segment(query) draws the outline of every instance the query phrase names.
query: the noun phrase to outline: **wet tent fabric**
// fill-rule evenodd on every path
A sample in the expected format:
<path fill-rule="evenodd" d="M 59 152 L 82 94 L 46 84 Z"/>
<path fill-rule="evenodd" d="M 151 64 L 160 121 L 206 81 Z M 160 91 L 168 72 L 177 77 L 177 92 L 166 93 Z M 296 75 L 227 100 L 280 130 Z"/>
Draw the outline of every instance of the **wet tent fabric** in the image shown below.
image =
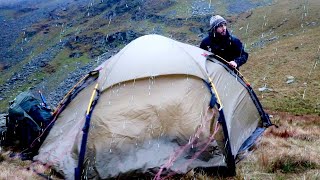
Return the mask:
<path fill-rule="evenodd" d="M 94 84 L 92 83 L 88 86 L 79 93 L 73 101 L 71 101 L 67 108 L 61 113 L 56 121 L 49 134 L 40 148 L 39 153 L 34 159 L 51 166 L 59 172 L 65 175 L 65 179 L 74 179 L 74 169 L 77 165 L 77 161 L 78 157 L 74 154 L 73 149 L 74 146 L 77 146 L 77 143 L 82 141 L 78 139 L 81 138 L 82 132 L 81 131 L 85 121 L 85 115 L 87 108 L 89 100 L 86 98 L 90 97 L 92 92 L 94 88 Z"/>
<path fill-rule="evenodd" d="M 255 105 L 250 96 L 247 90 L 239 81 L 238 77 L 231 74 L 232 73 L 227 72 L 225 68 L 218 63 L 213 63 L 209 61 L 207 63 L 207 69 L 210 77 L 212 77 L 214 83 L 219 93 L 222 103 L 224 111 L 224 114 L 227 126 L 231 144 L 232 155 L 236 156 L 241 146 L 246 139 L 251 135 L 261 122 L 261 117 L 257 110 Z"/>
<path fill-rule="evenodd" d="M 184 75 L 173 75 L 171 76 L 163 76 L 152 79 L 144 79 L 133 81 L 124 82 L 109 89 L 101 95 L 100 99 L 106 99 L 106 101 L 99 101 L 92 116 L 91 128 L 88 143 L 88 151 L 91 162 L 96 161 L 88 166 L 94 166 L 101 178 L 114 177 L 123 172 L 129 172 L 137 170 L 144 172 L 157 167 L 166 163 L 175 150 L 179 150 L 181 146 L 187 145 L 190 140 L 200 126 L 207 127 L 202 129 L 198 139 L 197 137 L 198 144 L 207 143 L 210 132 L 210 127 L 212 118 L 207 111 L 209 102 L 211 97 L 208 89 L 201 79 L 192 76 L 188 77 Z M 205 167 L 214 165 L 216 166 L 225 165 L 221 151 L 217 147 L 210 159 L 196 159 L 192 164 L 188 164 L 189 158 L 194 152 L 190 153 L 191 148 L 188 148 L 170 168 L 174 171 L 178 171 L 186 173 L 189 169 L 196 167 L 196 162 Z M 210 147 L 215 147 L 216 143 L 212 143 Z M 210 153 L 206 149 L 204 153 Z M 196 103 L 193 102 L 197 99 Z"/>
<path fill-rule="evenodd" d="M 186 44 L 158 35 L 145 35 L 133 41 L 122 49 L 119 53 L 109 59 L 108 65 L 103 68 L 99 79 L 99 83 L 102 91 L 111 86 L 120 82 L 154 76 L 173 74 L 184 74 L 193 75 L 203 79 L 207 79 L 206 75 L 203 71 L 205 68 L 205 58 L 203 55 L 203 50 L 190 45 Z"/>
<path fill-rule="evenodd" d="M 39 155 L 35 157 L 35 160 L 51 165 L 58 171 L 65 175 L 66 179 L 74 179 L 74 170 L 77 164 L 81 145 L 82 131 L 87 106 L 95 83 L 99 83 L 100 96 L 92 114 L 89 136 L 87 144 L 85 169 L 88 175 L 104 179 L 132 172 L 138 172 L 143 173 L 153 171 L 153 173 L 165 166 L 170 171 L 184 173 L 195 167 L 214 167 L 227 166 L 225 161 L 226 157 L 224 137 L 221 127 L 212 141 L 210 137 L 214 132 L 213 127 L 219 116 L 217 109 L 209 109 L 208 106 L 211 98 L 211 94 L 204 81 L 208 81 L 208 75 L 212 78 L 222 102 L 233 156 L 236 156 L 241 146 L 262 123 L 259 113 L 246 88 L 240 83 L 239 79 L 218 63 L 205 60 L 204 53 L 210 53 L 197 47 L 175 41 L 171 39 L 157 35 L 148 35 L 137 39 L 126 46 L 117 54 L 109 59 L 101 68 L 98 80 L 89 85 L 81 91 L 58 117 L 54 126 L 39 151 Z M 172 160 L 174 154 L 174 162 L 168 166 L 168 161 Z M 178 150 L 182 153 L 175 154 Z M 201 154 L 199 157 L 194 154 Z"/>

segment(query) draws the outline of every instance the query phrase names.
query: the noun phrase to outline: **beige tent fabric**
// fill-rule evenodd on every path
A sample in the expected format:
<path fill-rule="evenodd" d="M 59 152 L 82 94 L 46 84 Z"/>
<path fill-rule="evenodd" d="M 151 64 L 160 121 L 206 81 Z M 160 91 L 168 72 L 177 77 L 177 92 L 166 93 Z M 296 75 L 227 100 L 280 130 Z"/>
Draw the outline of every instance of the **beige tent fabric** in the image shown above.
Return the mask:
<path fill-rule="evenodd" d="M 182 43 L 157 35 L 148 35 L 137 39 L 130 43 L 117 54 L 105 62 L 97 80 L 101 94 L 92 116 L 86 156 L 86 169 L 89 175 L 96 175 L 100 178 L 107 178 L 134 171 L 145 172 L 153 168 L 159 168 L 166 165 L 172 154 L 184 146 L 188 146 L 168 169 L 184 173 L 195 167 L 209 167 L 226 166 L 224 154 L 221 152 L 224 145 L 221 141 L 221 127 L 219 133 L 220 141 L 209 142 L 208 148 L 204 150 L 198 158 L 189 160 L 195 153 L 201 151 L 212 132 L 212 122 L 214 118 L 208 107 L 211 96 L 203 80 L 207 80 L 208 75 L 212 78 L 222 102 L 230 138 L 232 154 L 236 155 L 241 145 L 252 133 L 259 124 L 260 120 L 258 111 L 245 88 L 224 68 L 219 64 L 207 61 L 202 53 L 210 53 L 197 47 Z M 67 179 L 74 179 L 74 169 L 77 165 L 80 148 L 86 109 L 93 89 L 94 83 L 82 91 L 59 116 L 54 126 L 39 151 L 39 155 L 34 159 L 52 166 L 58 171 L 64 174 Z M 201 132 L 196 142 L 189 144 L 190 140 L 200 128 Z"/>
<path fill-rule="evenodd" d="M 260 116 L 258 111 L 247 90 L 243 85 L 239 83 L 239 79 L 231 74 L 222 66 L 217 63 L 213 63 L 209 61 L 207 63 L 207 69 L 210 77 L 212 78 L 220 97 L 222 101 L 223 108 L 228 130 L 232 152 L 233 155 L 236 156 L 240 148 L 243 143 L 253 132 L 258 126 L 258 123 L 261 122 Z"/>
<path fill-rule="evenodd" d="M 122 49 L 119 53 L 109 59 L 108 65 L 102 70 L 99 82 L 102 91 L 103 90 L 120 82 L 142 78 L 162 75 L 175 74 L 187 74 L 196 76 L 206 80 L 206 78 L 202 70 L 205 70 L 205 57 L 202 56 L 203 50 L 190 45 L 186 44 L 158 35 L 145 35 L 133 41 Z"/>
<path fill-rule="evenodd" d="M 196 138 L 198 144 L 207 143 L 209 137 L 212 133 L 212 113 L 207 109 L 211 97 L 209 90 L 201 79 L 188 75 L 170 75 L 125 82 L 115 85 L 102 93 L 96 106 L 92 116 L 86 156 L 91 168 L 87 167 L 89 171 L 96 168 L 99 178 L 110 178 L 122 173 L 138 170 L 145 171 L 150 168 L 155 168 L 166 163 L 175 151 L 188 144 L 190 140 L 194 138 L 196 132 L 200 132 L 199 138 Z M 93 89 L 93 84 L 75 98 L 65 111 L 60 115 L 50 134 L 42 146 L 38 155 L 35 160 L 48 164 L 54 165 L 55 169 L 65 175 L 66 179 L 73 179 L 81 144 L 82 128 L 84 123 L 86 107 Z M 171 169 L 186 172 L 195 167 L 226 166 L 223 155 L 221 151 L 222 147 L 218 147 L 215 141 L 209 144 L 211 151 L 205 150 L 212 158 L 203 162 L 197 159 L 190 164 L 182 158 L 188 155 L 190 147 L 179 157 Z"/>
<path fill-rule="evenodd" d="M 122 172 L 129 172 L 134 170 L 154 168 L 159 167 L 159 164 L 165 164 L 176 148 L 179 149 L 178 145 L 182 146 L 187 144 L 200 126 L 203 126 L 199 137 L 198 142 L 205 142 L 210 135 L 210 129 L 211 119 L 207 114 L 208 106 L 211 96 L 208 89 L 202 80 L 193 76 L 183 75 L 171 75 L 125 82 L 119 84 L 103 92 L 98 103 L 95 108 L 92 118 L 88 147 L 90 161 L 95 161 L 94 167 L 98 172 L 100 178 L 106 178 L 113 177 Z M 225 165 L 221 151 L 209 164 L 202 163 L 202 166 L 212 166 Z M 193 164 L 183 168 L 177 165 L 188 162 L 180 160 L 178 164 L 171 168 L 186 172 L 193 167 Z M 172 144 L 171 140 L 177 142 Z"/>
<path fill-rule="evenodd" d="M 89 102 L 91 94 L 94 88 L 94 84 L 92 84 L 86 88 L 78 94 L 78 95 L 59 116 L 46 139 L 42 145 L 37 156 L 34 157 L 34 161 L 35 160 L 51 165 L 59 172 L 65 175 L 67 179 L 74 179 L 74 169 L 77 165 L 78 161 L 78 155 L 72 157 L 72 149 L 75 144 L 75 142 L 80 141 L 76 138 L 82 138 L 82 130 L 85 120 L 85 116 L 86 112 Z"/>

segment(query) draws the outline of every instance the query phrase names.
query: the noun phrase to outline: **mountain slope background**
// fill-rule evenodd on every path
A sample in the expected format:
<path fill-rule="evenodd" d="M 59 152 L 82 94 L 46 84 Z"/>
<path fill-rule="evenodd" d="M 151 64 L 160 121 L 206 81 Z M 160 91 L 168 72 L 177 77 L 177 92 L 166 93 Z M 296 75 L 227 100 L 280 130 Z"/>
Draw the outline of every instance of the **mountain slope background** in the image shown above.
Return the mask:
<path fill-rule="evenodd" d="M 53 0 L 49 2 L 38 0 L 26 0 L 8 1 L 0 0 L 0 68 L 1 72 L 0 83 L 0 112 L 6 112 L 10 101 L 19 93 L 29 89 L 36 93 L 41 90 L 53 108 L 80 78 L 134 39 L 142 35 L 154 33 L 162 35 L 197 46 L 207 33 L 209 19 L 212 14 L 222 14 L 229 22 L 228 28 L 235 35 L 241 39 L 250 55 L 248 62 L 241 67 L 241 73 L 248 79 L 263 105 L 273 117 L 273 121 L 282 127 L 276 129 L 271 127 L 262 140 L 263 150 L 259 149 L 247 160 L 241 163 L 237 170 L 240 178 L 255 177 L 259 179 L 269 178 L 292 179 L 299 177 L 319 178 L 320 146 L 319 138 L 320 104 L 320 1 L 316 0 L 240 0 L 236 1 L 224 0 L 187 0 L 183 1 L 171 0 Z M 271 158 L 268 154 L 275 154 Z M 200 175 L 196 176 L 201 179 Z"/>
<path fill-rule="evenodd" d="M 56 0 L 49 3 L 37 0 L 21 0 L 16 3 L 4 1 L 1 6 L 0 17 L 0 35 L 1 40 L 0 61 L 1 76 L 0 81 L 0 111 L 5 112 L 9 102 L 20 92 L 29 89 L 36 91 L 41 90 L 48 99 L 52 106 L 56 105 L 63 96 L 79 78 L 98 65 L 104 60 L 114 54 L 131 41 L 139 36 L 152 33 L 160 34 L 184 42 L 197 45 L 207 33 L 209 17 L 214 13 L 224 15 L 230 23 L 229 28 L 237 36 L 241 38 L 250 54 L 250 58 L 247 64 L 241 69 L 246 77 L 251 80 L 255 90 L 264 89 L 261 94 L 263 104 L 269 109 L 290 112 L 297 114 L 320 114 L 319 85 L 319 71 L 317 67 L 319 60 L 319 11 L 319 2 L 315 0 L 305 1 L 254 1 L 250 0 L 234 1 L 215 1 L 193 0 L 186 1 L 160 0 L 133 1 L 117 0 L 70 0 L 66 1 Z M 288 78 L 293 80 L 290 84 L 286 83 Z"/>

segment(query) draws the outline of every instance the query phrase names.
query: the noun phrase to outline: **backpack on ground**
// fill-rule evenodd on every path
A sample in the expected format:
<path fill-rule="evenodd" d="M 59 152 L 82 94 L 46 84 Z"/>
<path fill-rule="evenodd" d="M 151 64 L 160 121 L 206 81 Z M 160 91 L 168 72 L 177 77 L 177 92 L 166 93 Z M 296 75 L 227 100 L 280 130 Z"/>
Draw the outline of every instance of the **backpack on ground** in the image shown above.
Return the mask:
<path fill-rule="evenodd" d="M 8 112 L 8 117 L 6 123 L 7 130 L 6 133 L 6 145 L 18 147 L 19 150 L 27 150 L 33 153 L 37 153 L 38 150 L 49 131 L 52 125 L 49 125 L 52 119 L 51 110 L 48 108 L 42 105 L 42 103 L 29 92 L 21 92 L 11 103 Z M 37 138 L 42 134 L 41 138 Z M 44 132 L 45 128 L 47 130 Z"/>

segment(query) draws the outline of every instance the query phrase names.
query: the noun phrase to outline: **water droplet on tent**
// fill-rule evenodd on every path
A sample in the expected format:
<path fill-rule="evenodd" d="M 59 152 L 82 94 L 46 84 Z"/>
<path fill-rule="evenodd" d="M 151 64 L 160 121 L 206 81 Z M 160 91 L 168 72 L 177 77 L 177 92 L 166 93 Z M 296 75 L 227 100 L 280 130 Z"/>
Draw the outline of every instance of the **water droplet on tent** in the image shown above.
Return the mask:
<path fill-rule="evenodd" d="M 109 150 L 110 154 L 112 151 L 111 147 Z"/>
<path fill-rule="evenodd" d="M 135 87 L 135 83 L 136 79 L 134 79 L 133 82 L 133 87 Z"/>

